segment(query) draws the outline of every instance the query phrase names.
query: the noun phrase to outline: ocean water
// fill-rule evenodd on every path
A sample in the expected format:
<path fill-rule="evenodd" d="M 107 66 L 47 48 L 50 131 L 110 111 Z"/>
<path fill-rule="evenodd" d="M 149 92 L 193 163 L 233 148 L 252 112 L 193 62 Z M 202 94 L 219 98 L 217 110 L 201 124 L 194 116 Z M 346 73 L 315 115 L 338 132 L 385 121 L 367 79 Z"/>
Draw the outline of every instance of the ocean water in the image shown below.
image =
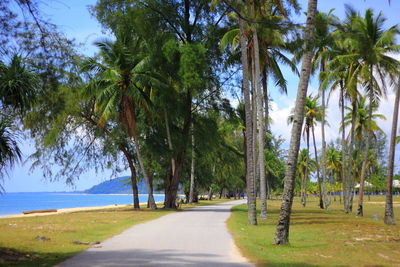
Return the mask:
<path fill-rule="evenodd" d="M 132 204 L 133 203 L 133 199 L 132 195 L 108 195 L 86 194 L 64 193 L 5 193 L 0 195 L 0 216 L 16 214 L 20 214 L 25 211 L 48 209 L 74 208 L 79 207 L 92 207 L 96 206 Z M 146 203 L 148 198 L 147 194 L 140 194 L 139 197 L 140 203 Z M 160 202 L 164 201 L 164 195 L 154 195 L 155 201 Z"/>

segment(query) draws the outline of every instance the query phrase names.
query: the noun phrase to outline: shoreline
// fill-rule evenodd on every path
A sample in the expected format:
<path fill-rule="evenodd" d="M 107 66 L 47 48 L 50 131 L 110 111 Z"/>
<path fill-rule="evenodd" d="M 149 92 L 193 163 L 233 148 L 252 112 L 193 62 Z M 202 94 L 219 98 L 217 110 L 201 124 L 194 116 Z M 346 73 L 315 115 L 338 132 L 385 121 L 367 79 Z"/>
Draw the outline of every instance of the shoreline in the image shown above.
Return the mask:
<path fill-rule="evenodd" d="M 65 208 L 57 209 L 57 212 L 36 213 L 28 214 L 22 214 L 24 213 L 16 214 L 4 215 L 0 215 L 0 221 L 1 219 L 20 218 L 26 217 L 43 216 L 54 215 L 66 213 L 70 213 L 84 211 L 103 210 L 101 209 L 117 208 L 115 207 L 122 208 L 133 207 L 133 205 L 131 204 L 114 204 L 110 205 L 100 206 L 85 207 Z M 147 202 L 140 202 L 139 205 L 147 204 Z M 157 205 L 165 203 L 163 202 L 156 202 Z"/>

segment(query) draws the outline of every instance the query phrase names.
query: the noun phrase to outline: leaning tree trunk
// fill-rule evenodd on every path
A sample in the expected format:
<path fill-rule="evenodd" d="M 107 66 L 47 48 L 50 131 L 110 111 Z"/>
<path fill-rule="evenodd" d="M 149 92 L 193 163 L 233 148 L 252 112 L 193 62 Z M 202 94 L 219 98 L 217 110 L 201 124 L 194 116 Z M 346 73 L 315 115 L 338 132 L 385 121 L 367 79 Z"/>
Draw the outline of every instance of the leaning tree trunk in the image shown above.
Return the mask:
<path fill-rule="evenodd" d="M 311 125 L 312 134 L 313 138 L 314 151 L 316 163 L 317 177 L 318 186 L 319 194 L 319 207 L 322 209 L 324 209 L 324 204 L 322 194 L 323 194 L 321 185 L 320 172 L 319 164 L 318 159 L 318 153 L 316 145 L 314 125 Z"/>
<path fill-rule="evenodd" d="M 287 244 L 289 241 L 289 231 L 290 221 L 293 199 L 297 161 L 300 144 L 301 133 L 304 116 L 304 109 L 310 75 L 312 64 L 312 52 L 314 37 L 315 18 L 318 0 L 308 0 L 307 24 L 305 30 L 304 41 L 305 39 L 305 52 L 303 56 L 300 78 L 294 112 L 294 118 L 292 130 L 285 177 L 281 208 L 275 235 L 275 244 Z"/>
<path fill-rule="evenodd" d="M 372 117 L 373 101 L 373 97 L 372 68 L 371 71 L 371 78 L 370 85 L 371 87 L 369 91 L 369 110 L 368 112 L 369 114 L 367 126 L 367 132 L 366 141 L 364 149 L 363 161 L 362 165 L 359 190 L 358 203 L 357 216 L 363 216 L 363 202 L 364 186 L 367 168 L 368 155 L 370 143 L 371 135 L 371 125 Z"/>
<path fill-rule="evenodd" d="M 325 209 L 328 209 L 330 205 L 330 200 L 327 194 L 327 190 L 326 171 L 326 150 L 325 129 L 325 122 L 326 112 L 325 95 L 325 91 L 323 88 L 321 93 L 322 101 L 322 119 L 321 126 L 322 146 L 322 157 L 321 161 L 322 161 L 321 167 L 322 180 L 322 184 L 323 202 Z M 324 67 L 321 71 L 325 71 Z"/>
<path fill-rule="evenodd" d="M 120 107 L 122 111 L 120 119 L 123 124 L 128 135 L 130 137 L 135 149 L 136 157 L 138 161 L 140 169 L 140 173 L 142 174 L 146 184 L 146 188 L 148 192 L 148 201 L 152 210 L 157 208 L 156 204 L 154 200 L 153 193 L 150 184 L 148 175 L 146 171 L 141 153 L 140 149 L 141 150 L 136 130 L 136 119 L 135 112 L 134 103 L 131 96 L 124 94 L 122 97 L 122 101 Z"/>
<path fill-rule="evenodd" d="M 129 167 L 131 172 L 131 183 L 133 195 L 133 203 L 134 209 L 140 209 L 140 203 L 138 194 L 137 179 L 136 169 L 133 162 L 132 158 L 129 154 L 125 148 L 123 151 L 123 152 L 128 162 Z"/>
<path fill-rule="evenodd" d="M 189 200 L 189 204 L 192 204 L 193 202 L 194 187 L 195 179 L 195 142 L 194 133 L 192 132 L 192 150 L 191 169 L 190 183 Z M 194 131 L 194 127 L 192 123 L 192 130 L 193 132 Z"/>
<path fill-rule="evenodd" d="M 264 142 L 265 131 L 264 133 L 263 102 L 263 93 L 261 89 L 260 80 L 260 70 L 259 49 L 259 45 L 257 31 L 255 23 L 251 23 L 251 27 L 253 35 L 253 43 L 254 47 L 253 52 L 254 58 L 253 62 L 254 66 L 254 84 L 256 99 L 256 112 L 258 128 L 258 133 L 257 137 L 258 145 L 258 163 L 260 176 L 260 191 L 261 211 L 260 218 L 266 221 L 267 217 L 267 195 L 266 188 L 265 165 Z M 252 16 L 255 20 L 255 2 L 251 1 L 251 8 Z"/>
<path fill-rule="evenodd" d="M 395 101 L 394 106 L 392 124 L 390 143 L 389 157 L 388 161 L 387 184 L 386 183 L 387 191 L 386 195 L 385 212 L 384 223 L 388 225 L 395 225 L 395 218 L 393 210 L 393 194 L 392 190 L 393 182 L 393 178 L 394 164 L 395 154 L 396 138 L 398 118 L 399 107 L 400 95 L 400 78 L 398 84 L 397 84 Z"/>
<path fill-rule="evenodd" d="M 246 180 L 247 192 L 248 214 L 248 224 L 253 225 L 257 225 L 256 206 L 255 189 L 254 168 L 254 164 L 252 152 L 253 150 L 252 118 L 250 97 L 249 78 L 248 58 L 247 47 L 247 38 L 245 34 L 244 23 L 243 19 L 239 17 L 240 37 L 241 57 L 243 81 L 243 89 L 245 108 L 245 115 L 246 137 Z"/>

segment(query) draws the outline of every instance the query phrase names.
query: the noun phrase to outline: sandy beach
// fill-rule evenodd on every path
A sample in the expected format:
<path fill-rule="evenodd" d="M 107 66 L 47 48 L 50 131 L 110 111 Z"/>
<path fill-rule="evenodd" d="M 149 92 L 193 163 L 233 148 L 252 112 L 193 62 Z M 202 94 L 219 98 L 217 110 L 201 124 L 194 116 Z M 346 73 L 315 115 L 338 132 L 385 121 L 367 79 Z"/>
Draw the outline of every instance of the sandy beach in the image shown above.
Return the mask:
<path fill-rule="evenodd" d="M 92 207 L 83 207 L 69 208 L 57 209 L 57 212 L 36 213 L 28 214 L 20 214 L 6 215 L 0 216 L 0 220 L 2 218 L 15 218 L 24 217 L 41 216 L 45 216 L 58 214 L 75 212 L 84 211 L 99 210 L 103 209 L 114 208 L 116 207 L 121 208 L 132 207 L 132 205 L 118 205 L 114 204 L 116 205 L 111 205 Z M 144 204 L 146 203 L 142 203 L 140 204 Z"/>

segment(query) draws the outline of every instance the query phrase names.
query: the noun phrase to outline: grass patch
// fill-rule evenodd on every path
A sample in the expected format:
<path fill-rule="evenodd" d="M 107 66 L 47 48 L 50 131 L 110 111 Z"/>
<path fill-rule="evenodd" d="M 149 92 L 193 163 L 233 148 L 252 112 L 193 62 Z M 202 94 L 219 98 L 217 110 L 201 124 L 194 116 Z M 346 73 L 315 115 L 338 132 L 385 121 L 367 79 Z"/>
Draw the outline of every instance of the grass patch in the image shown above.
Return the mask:
<path fill-rule="evenodd" d="M 273 241 L 281 202 L 280 200 L 268 200 L 268 221 L 258 220 L 259 226 L 247 226 L 247 205 L 234 206 L 232 215 L 227 222 L 228 227 L 234 237 L 236 243 L 243 254 L 259 266 L 400 266 L 400 226 L 386 226 L 383 222 L 385 197 L 379 196 L 373 196 L 369 202 L 365 196 L 364 211 L 364 218 L 359 218 L 352 214 L 345 214 L 341 211 L 342 207 L 339 201 L 333 202 L 330 211 L 325 211 L 318 208 L 317 198 L 309 198 L 306 208 L 301 207 L 298 197 L 294 201 L 290 232 L 290 244 L 283 246 L 273 245 Z M 396 195 L 394 199 L 395 205 L 395 215 L 398 221 L 400 217 L 399 207 L 400 197 Z"/>
<path fill-rule="evenodd" d="M 102 241 L 113 236 L 134 225 L 158 218 L 164 215 L 174 212 L 174 210 L 166 210 L 162 209 L 154 210 L 143 208 L 138 212 L 127 206 L 106 209 L 57 214 L 53 215 L 28 217 L 8 218 L 0 219 L 0 266 L 52 266 L 88 248 L 90 245 L 75 244 L 72 242 L 77 241 L 88 243 Z M 228 201 L 225 199 L 218 199 L 210 201 L 200 201 L 200 203 L 191 205 L 182 205 L 181 209 L 202 205 L 208 205 Z"/>

